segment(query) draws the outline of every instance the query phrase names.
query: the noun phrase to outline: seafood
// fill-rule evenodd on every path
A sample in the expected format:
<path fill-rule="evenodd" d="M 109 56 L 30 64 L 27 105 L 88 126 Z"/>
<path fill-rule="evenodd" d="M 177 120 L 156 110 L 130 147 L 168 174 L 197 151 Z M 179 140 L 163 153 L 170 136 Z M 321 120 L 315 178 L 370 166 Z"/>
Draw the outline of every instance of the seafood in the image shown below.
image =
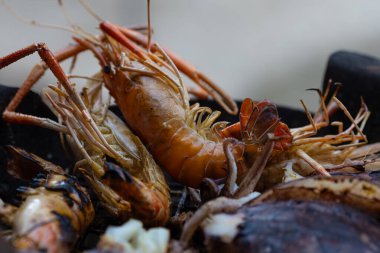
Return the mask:
<path fill-rule="evenodd" d="M 33 180 L 30 187 L 20 187 L 23 201 L 19 207 L 13 206 L 9 204 L 1 203 L 0 208 L 0 215 L 2 220 L 12 227 L 12 240 L 13 244 L 18 250 L 41 251 L 52 253 L 57 252 L 70 252 L 80 237 L 92 221 L 95 215 L 93 206 L 90 198 L 85 188 L 79 185 L 78 181 L 74 178 L 64 173 L 63 169 L 34 155 L 10 146 L 8 148 L 13 160 L 8 169 L 8 170 L 14 177 L 29 181 Z M 33 173 L 30 169 L 36 170 Z"/>
<path fill-rule="evenodd" d="M 175 180 L 192 187 L 199 187 L 200 182 L 205 178 L 221 178 L 226 176 L 228 172 L 228 167 L 223 148 L 223 140 L 216 130 L 225 126 L 225 122 L 214 123 L 220 112 L 213 112 L 208 108 L 199 107 L 197 104 L 190 107 L 187 92 L 183 85 L 181 77 L 169 75 L 173 72 L 169 67 L 157 69 L 149 59 L 153 57 L 151 52 L 135 47 L 128 38 L 128 34 L 122 29 L 108 22 L 102 22 L 99 27 L 109 36 L 113 38 L 108 44 L 118 56 L 117 59 L 123 59 L 123 55 L 129 55 L 128 59 L 121 63 L 117 61 L 109 61 L 106 65 L 111 67 L 111 74 L 104 74 L 106 86 L 115 100 L 129 126 L 141 138 L 156 160 Z M 246 169 L 245 161 L 242 156 L 244 151 L 244 145 L 238 142 L 234 149 L 234 155 L 239 165 L 240 170 Z M 262 125 L 260 114 L 257 118 L 253 118 L 248 122 L 257 122 Z M 88 48 L 97 46 L 88 43 Z M 176 74 L 175 64 L 171 64 Z M 170 58 L 166 56 L 167 62 L 171 62 Z M 161 54 L 165 55 L 164 51 L 160 50 Z"/>
<path fill-rule="evenodd" d="M 239 199 L 230 199 L 222 197 L 207 203 L 196 212 L 186 224 L 179 244 L 186 247 L 196 227 L 201 225 L 205 236 L 205 246 L 208 252 L 259 252 L 263 251 L 280 252 L 376 252 L 380 246 L 377 238 L 380 234 L 379 226 L 380 190 L 379 185 L 357 177 L 339 176 L 335 177 L 317 177 L 298 180 L 277 186 L 256 198 L 246 197 Z"/>

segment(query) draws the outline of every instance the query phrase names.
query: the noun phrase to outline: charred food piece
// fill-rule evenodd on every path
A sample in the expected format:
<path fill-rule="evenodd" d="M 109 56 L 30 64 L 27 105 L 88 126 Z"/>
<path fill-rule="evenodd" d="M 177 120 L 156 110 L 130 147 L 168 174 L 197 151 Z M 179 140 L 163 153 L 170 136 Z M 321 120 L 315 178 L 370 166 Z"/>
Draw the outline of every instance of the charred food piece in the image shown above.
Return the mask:
<path fill-rule="evenodd" d="M 364 179 L 349 177 L 337 177 L 333 178 L 309 178 L 278 186 L 256 198 L 233 213 L 220 213 L 214 215 L 203 223 L 206 249 L 210 252 L 311 252 L 315 253 L 320 252 L 378 252 L 380 248 L 380 222 L 379 218 L 380 210 L 380 187 Z"/>
<path fill-rule="evenodd" d="M 13 147 L 8 147 L 10 154 L 12 158 L 8 168 L 9 172 L 14 176 L 24 180 L 30 177 L 34 176 L 30 182 L 28 187 L 23 186 L 19 188 L 22 201 L 21 206 L 15 206 L 4 203 L 0 203 L 0 217 L 3 222 L 7 223 L 12 229 L 11 239 L 14 246 L 17 250 L 24 252 L 38 252 L 59 253 L 71 252 L 72 248 L 91 222 L 94 217 L 94 209 L 90 198 L 85 188 L 79 185 L 78 181 L 74 178 L 65 174 L 62 168 L 24 151 Z M 34 171 L 36 175 L 24 172 L 32 168 L 24 165 L 34 163 Z"/>

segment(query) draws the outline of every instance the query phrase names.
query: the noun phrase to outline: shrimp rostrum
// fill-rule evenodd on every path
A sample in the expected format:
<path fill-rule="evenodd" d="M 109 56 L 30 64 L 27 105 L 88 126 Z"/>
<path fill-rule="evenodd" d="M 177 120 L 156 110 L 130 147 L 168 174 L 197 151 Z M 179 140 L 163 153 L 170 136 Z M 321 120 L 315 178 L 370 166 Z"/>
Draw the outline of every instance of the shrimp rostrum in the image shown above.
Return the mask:
<path fill-rule="evenodd" d="M 40 251 L 52 253 L 59 252 L 70 252 L 78 240 L 83 234 L 93 219 L 95 214 L 91 200 L 85 188 L 81 186 L 75 178 L 65 174 L 62 168 L 40 158 L 23 150 L 8 145 L 8 151 L 10 154 L 11 158 L 8 168 L 9 173 L 17 179 L 27 181 L 27 186 L 20 186 L 19 189 L 21 196 L 22 202 L 20 206 L 14 206 L 10 204 L 0 203 L 0 219 L 12 228 L 11 239 L 15 248 L 21 251 Z"/>

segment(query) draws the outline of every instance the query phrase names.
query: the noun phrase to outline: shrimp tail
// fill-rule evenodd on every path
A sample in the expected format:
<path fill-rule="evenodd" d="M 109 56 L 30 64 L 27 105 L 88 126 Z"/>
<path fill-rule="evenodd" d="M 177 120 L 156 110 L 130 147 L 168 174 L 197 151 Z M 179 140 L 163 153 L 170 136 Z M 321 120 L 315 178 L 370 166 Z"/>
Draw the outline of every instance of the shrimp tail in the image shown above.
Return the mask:
<path fill-rule="evenodd" d="M 165 223 L 170 215 L 170 203 L 164 193 L 160 191 L 152 184 L 150 185 L 143 182 L 137 178 L 132 176 L 129 172 L 118 165 L 111 162 L 105 162 L 105 167 L 107 171 L 102 181 L 109 185 L 123 200 L 128 201 L 131 205 L 131 211 L 134 217 L 138 218 L 148 225 L 161 225 Z"/>

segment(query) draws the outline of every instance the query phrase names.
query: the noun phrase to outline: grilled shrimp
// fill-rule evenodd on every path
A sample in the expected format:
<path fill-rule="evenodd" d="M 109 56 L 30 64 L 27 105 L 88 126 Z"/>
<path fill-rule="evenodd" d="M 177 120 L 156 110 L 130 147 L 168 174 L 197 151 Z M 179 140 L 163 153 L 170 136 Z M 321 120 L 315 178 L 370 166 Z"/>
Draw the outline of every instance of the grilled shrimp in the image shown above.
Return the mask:
<path fill-rule="evenodd" d="M 7 222 L 12 228 L 12 241 L 14 245 L 18 250 L 37 251 L 42 251 L 52 253 L 57 252 L 70 252 L 77 241 L 92 221 L 94 217 L 94 209 L 90 198 L 85 188 L 79 185 L 76 179 L 64 173 L 63 169 L 34 155 L 22 150 L 9 146 L 8 149 L 13 158 L 12 164 L 8 167 L 8 171 L 15 177 L 25 180 L 34 181 L 29 183 L 31 187 L 20 187 L 23 203 L 18 207 L 3 203 L 0 206 L 0 215 L 2 220 Z"/>
<path fill-rule="evenodd" d="M 221 178 L 226 176 L 228 172 L 228 166 L 223 148 L 223 139 L 218 133 L 217 129 L 224 126 L 225 122 L 214 123 L 220 112 L 213 112 L 208 108 L 204 108 L 197 105 L 190 107 L 187 92 L 183 85 L 183 81 L 170 57 L 158 45 L 154 44 L 158 53 L 154 54 L 132 43 L 124 29 L 107 22 L 102 22 L 100 27 L 109 39 L 103 43 L 103 48 L 97 47 L 92 41 L 76 39 L 79 44 L 90 49 L 98 56 L 99 62 L 105 62 L 110 69 L 109 73 L 102 72 L 106 86 L 115 100 L 129 126 L 141 138 L 156 160 L 174 179 L 189 186 L 198 187 L 201 181 L 206 177 L 215 178 Z M 234 155 L 239 165 L 240 170 L 244 170 L 247 166 L 243 158 L 244 148 L 244 143 L 237 143 L 234 148 Z M 261 126 L 262 112 L 266 112 L 271 106 L 262 109 L 259 115 L 248 120 L 249 125 L 256 121 Z M 158 65 L 160 57 L 168 63 Z M 276 128 L 280 122 L 276 120 L 271 128 Z M 105 52 L 104 47 L 111 48 Z M 248 133 L 253 129 L 247 129 Z M 205 119 L 202 118 L 209 113 Z"/>
<path fill-rule="evenodd" d="M 168 186 L 162 172 L 142 143 L 116 115 L 110 111 L 102 101 L 102 84 L 101 73 L 91 78 L 87 88 L 83 90 L 83 99 L 87 109 L 83 115 L 76 111 L 76 103 L 65 91 L 54 86 L 50 86 L 56 93 L 56 97 L 46 91 L 44 94 L 51 104 L 52 108 L 69 129 L 68 140 L 75 153 L 79 155 L 76 167 L 86 168 L 80 170 L 84 175 L 101 201 L 113 216 L 125 220 L 131 216 L 141 219 L 146 224 L 153 225 L 166 223 L 170 214 L 170 198 Z M 93 129 L 87 125 L 84 115 L 88 115 L 96 125 Z M 96 131 L 100 132 L 100 136 L 93 132 Z"/>

